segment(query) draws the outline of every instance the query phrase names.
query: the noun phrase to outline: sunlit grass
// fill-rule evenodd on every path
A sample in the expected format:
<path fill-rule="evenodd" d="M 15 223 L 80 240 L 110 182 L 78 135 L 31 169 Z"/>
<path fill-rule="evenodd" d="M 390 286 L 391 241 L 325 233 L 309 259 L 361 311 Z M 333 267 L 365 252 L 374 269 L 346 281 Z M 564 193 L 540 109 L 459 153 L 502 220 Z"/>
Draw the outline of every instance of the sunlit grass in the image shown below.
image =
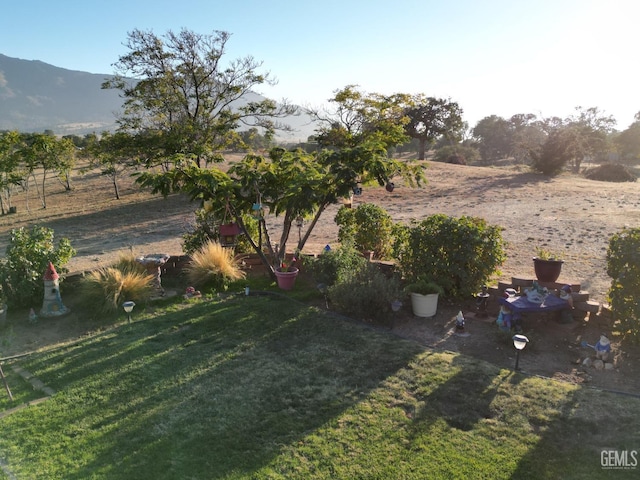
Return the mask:
<path fill-rule="evenodd" d="M 59 393 L 45 402 L 0 419 L 0 455 L 17 478 L 78 479 L 90 478 L 155 479 L 271 478 L 328 479 L 378 478 L 383 479 L 466 478 L 601 478 L 600 449 L 637 449 L 640 401 L 553 381 L 520 375 L 455 353 L 432 351 L 383 332 L 302 306 L 279 295 L 230 296 L 223 300 L 178 303 L 152 313 L 140 313 L 133 324 L 120 326 L 85 341 L 18 361 Z M 633 478 L 632 472 L 616 472 L 616 478 Z"/>

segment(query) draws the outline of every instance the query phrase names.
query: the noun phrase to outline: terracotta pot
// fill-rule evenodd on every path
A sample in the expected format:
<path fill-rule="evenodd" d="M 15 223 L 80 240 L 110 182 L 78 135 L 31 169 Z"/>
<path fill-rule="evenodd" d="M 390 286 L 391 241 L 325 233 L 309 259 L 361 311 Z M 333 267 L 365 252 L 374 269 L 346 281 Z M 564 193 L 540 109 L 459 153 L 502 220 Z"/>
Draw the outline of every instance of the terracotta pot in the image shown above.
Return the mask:
<path fill-rule="evenodd" d="M 536 277 L 540 282 L 555 282 L 559 278 L 564 260 L 544 260 L 537 257 L 533 257 L 534 265 L 534 269 Z"/>
<path fill-rule="evenodd" d="M 278 287 L 284 290 L 292 290 L 295 284 L 296 279 L 299 272 L 297 268 L 293 267 L 286 271 L 281 271 L 278 269 L 275 270 L 275 273 L 277 280 Z"/>

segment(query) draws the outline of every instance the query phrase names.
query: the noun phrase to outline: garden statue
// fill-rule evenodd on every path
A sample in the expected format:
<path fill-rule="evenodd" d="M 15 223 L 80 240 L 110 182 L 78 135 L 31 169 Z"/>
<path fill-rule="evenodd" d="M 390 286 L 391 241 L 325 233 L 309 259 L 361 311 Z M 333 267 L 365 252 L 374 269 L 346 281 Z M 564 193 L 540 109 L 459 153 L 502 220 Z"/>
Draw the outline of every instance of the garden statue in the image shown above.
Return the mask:
<path fill-rule="evenodd" d="M 496 322 L 500 329 L 507 332 L 511 330 L 514 325 L 514 319 L 512 310 L 506 305 L 501 305 L 498 317 Z M 515 297 L 517 292 L 511 288 L 507 288 L 504 292 L 504 298 L 510 298 Z"/>
<path fill-rule="evenodd" d="M 40 316 L 45 317 L 52 317 L 66 315 L 70 310 L 62 303 L 59 287 L 59 277 L 53 264 L 50 261 L 44 275 L 44 296 L 43 305 L 40 312 Z"/>
<path fill-rule="evenodd" d="M 606 361 L 609 357 L 611 349 L 610 341 L 606 335 L 601 334 L 598 342 L 594 345 L 589 344 L 583 340 L 582 346 L 586 346 L 590 347 L 594 349 L 596 353 L 596 359 Z"/>
<path fill-rule="evenodd" d="M 559 292 L 559 298 L 564 300 L 570 305 L 570 309 L 566 310 L 562 310 L 560 318 L 561 323 L 571 323 L 573 320 L 572 312 L 573 308 L 573 302 L 572 289 L 570 285 L 564 285 Z"/>
<path fill-rule="evenodd" d="M 456 330 L 459 332 L 464 332 L 465 328 L 465 320 L 462 311 L 459 311 L 456 317 Z"/>

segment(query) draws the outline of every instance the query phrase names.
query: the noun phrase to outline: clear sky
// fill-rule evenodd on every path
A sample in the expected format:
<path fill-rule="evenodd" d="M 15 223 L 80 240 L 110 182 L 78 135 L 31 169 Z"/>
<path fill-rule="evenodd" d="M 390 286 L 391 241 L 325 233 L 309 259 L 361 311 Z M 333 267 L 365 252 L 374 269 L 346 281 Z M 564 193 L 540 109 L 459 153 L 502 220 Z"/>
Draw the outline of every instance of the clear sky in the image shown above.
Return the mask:
<path fill-rule="evenodd" d="M 277 87 L 264 87 L 259 93 L 279 101 L 284 97 L 297 104 L 318 107 L 324 104 L 334 91 L 353 83 L 368 93 L 406 93 L 448 98 L 457 102 L 464 111 L 464 118 L 472 127 L 482 118 L 494 114 L 507 118 L 518 113 L 566 117 L 575 113 L 575 107 L 595 107 L 616 118 L 619 131 L 627 127 L 640 109 L 640 56 L 638 34 L 640 4 L 638 0 L 327 0 L 63 0 L 0 0 L 0 53 L 15 58 L 38 60 L 67 69 L 109 74 L 114 72 L 112 65 L 125 52 L 126 33 L 136 28 L 162 35 L 169 30 L 179 31 L 183 27 L 201 34 L 221 30 L 231 33 L 227 61 L 250 55 L 263 62 L 263 68 L 279 80 Z"/>

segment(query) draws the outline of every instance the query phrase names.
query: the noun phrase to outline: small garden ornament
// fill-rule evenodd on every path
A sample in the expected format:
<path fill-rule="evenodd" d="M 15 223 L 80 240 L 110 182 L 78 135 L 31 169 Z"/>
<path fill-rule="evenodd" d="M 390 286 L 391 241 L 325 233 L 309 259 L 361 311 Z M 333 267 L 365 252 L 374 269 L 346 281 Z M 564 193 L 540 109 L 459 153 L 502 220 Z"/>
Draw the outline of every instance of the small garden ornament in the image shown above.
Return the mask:
<path fill-rule="evenodd" d="M 594 349 L 596 353 L 596 359 L 606 361 L 609 357 L 611 350 L 610 340 L 603 334 L 601 334 L 598 342 L 594 345 L 589 344 L 585 341 L 581 342 L 583 347 L 590 347 Z"/>
<path fill-rule="evenodd" d="M 47 268 L 45 271 L 43 279 L 44 283 L 44 294 L 43 305 L 40 311 L 40 316 L 45 317 L 55 317 L 67 314 L 70 310 L 62 303 L 59 287 L 59 277 L 53 264 L 50 261 Z"/>

